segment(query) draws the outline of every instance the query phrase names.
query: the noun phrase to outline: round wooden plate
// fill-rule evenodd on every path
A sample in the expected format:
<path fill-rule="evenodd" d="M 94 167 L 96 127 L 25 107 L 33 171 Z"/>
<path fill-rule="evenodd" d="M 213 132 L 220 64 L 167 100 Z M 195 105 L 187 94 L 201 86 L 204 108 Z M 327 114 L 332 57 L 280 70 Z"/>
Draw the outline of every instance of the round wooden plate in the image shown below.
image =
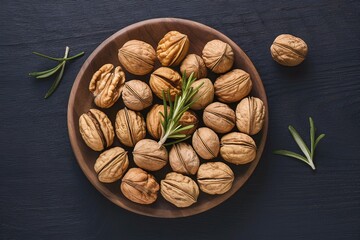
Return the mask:
<path fill-rule="evenodd" d="M 268 108 L 266 94 L 260 77 L 251 61 L 238 45 L 221 33 L 209 27 L 199 23 L 187 20 L 171 18 L 160 18 L 140 22 L 122 29 L 111 36 L 98 46 L 85 62 L 79 72 L 73 85 L 68 104 L 68 128 L 71 144 L 78 163 L 90 182 L 106 197 L 111 201 L 121 207 L 136 213 L 149 216 L 171 218 L 188 216 L 200 213 L 217 206 L 235 193 L 245 183 L 256 167 L 262 154 L 266 140 L 268 128 Z M 162 198 L 160 193 L 156 202 L 150 205 L 142 205 L 129 201 L 120 191 L 120 180 L 111 184 L 106 184 L 99 182 L 93 167 L 96 159 L 100 153 L 92 150 L 85 144 L 79 132 L 79 116 L 92 108 L 97 108 L 93 102 L 93 97 L 88 88 L 89 82 L 92 76 L 103 64 L 112 63 L 116 66 L 120 64 L 117 56 L 118 50 L 128 40 L 136 39 L 144 41 L 150 44 L 156 49 L 158 42 L 170 30 L 176 30 L 187 35 L 190 40 L 190 46 L 189 53 L 195 53 L 201 56 L 202 49 L 207 42 L 214 39 L 219 39 L 230 44 L 235 54 L 235 60 L 233 68 L 241 68 L 250 74 L 253 84 L 251 95 L 258 97 L 264 102 L 266 109 L 266 118 L 262 131 L 253 137 L 258 145 L 256 159 L 248 164 L 239 166 L 228 164 L 235 173 L 235 179 L 232 187 L 226 194 L 213 196 L 203 193 L 199 195 L 198 202 L 187 208 L 177 208 Z M 116 112 L 124 107 L 121 98 L 111 109 L 99 109 L 106 113 L 114 125 Z M 152 173 L 159 183 L 171 169 L 168 165 L 160 171 Z M 132 75 L 126 72 L 126 80 L 139 79 L 148 82 L 149 74 L 141 77 Z M 129 152 L 130 168 L 135 166 L 132 159 L 131 148 L 126 148 Z M 213 82 L 218 75 L 209 72 L 208 76 Z M 113 146 L 123 146 L 115 139 Z M 154 69 L 160 66 L 158 60 Z M 154 99 L 160 103 L 162 102 L 154 96 Z M 233 110 L 237 104 L 232 104 Z M 218 158 L 214 161 L 223 161 Z M 147 116 L 145 111 L 142 116 Z"/>

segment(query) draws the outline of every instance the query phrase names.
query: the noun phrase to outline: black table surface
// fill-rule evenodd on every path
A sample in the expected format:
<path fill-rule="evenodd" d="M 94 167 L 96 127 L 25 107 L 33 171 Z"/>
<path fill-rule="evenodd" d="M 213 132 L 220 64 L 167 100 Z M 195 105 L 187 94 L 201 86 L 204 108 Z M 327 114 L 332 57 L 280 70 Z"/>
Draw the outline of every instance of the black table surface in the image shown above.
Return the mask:
<path fill-rule="evenodd" d="M 1 1 L 0 14 L 0 121 L 0 239 L 360 239 L 360 14 L 360 1 L 321 0 L 317 1 L 267 1 L 187 1 L 79 1 Z M 265 86 L 269 104 L 269 131 L 266 147 L 259 164 L 251 178 L 234 196 L 215 208 L 195 216 L 177 219 L 160 219 L 141 216 L 120 208 L 109 201 L 92 186 L 78 166 L 69 141 L 67 126 L 67 106 L 72 84 L 82 64 L 94 49 L 105 39 L 123 27 L 139 21 L 159 17 L 173 17 L 189 19 L 205 24 L 218 30 L 230 37 L 246 52 L 257 68 Z M 301 161 L 272 154 L 273 150 L 283 148 L 298 151 L 287 129 L 290 123 L 308 138 L 308 116 L 313 117 L 319 133 L 324 132 L 326 136 L 317 149 L 315 160 L 317 170 L 313 171 Z M 36 51 L 62 57 L 65 46 L 70 46 L 72 55 L 83 50 L 87 55 L 67 65 L 62 83 L 53 96 L 44 101 L 43 97 L 53 80 L 37 80 L 27 76 L 28 72 L 50 68 L 53 62 L 39 58 L 30 52 Z M 290 33 L 304 39 L 309 47 L 308 57 L 300 66 L 291 68 L 280 66 L 272 60 L 269 48 L 275 37 L 282 33 Z"/>

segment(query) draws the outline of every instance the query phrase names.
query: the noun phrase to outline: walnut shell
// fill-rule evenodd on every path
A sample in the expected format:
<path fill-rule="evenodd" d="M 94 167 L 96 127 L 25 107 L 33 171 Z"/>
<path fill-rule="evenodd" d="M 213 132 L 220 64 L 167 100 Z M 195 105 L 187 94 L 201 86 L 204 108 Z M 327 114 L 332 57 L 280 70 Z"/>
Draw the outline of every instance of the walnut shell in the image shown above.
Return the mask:
<path fill-rule="evenodd" d="M 114 137 L 114 130 L 111 122 L 104 112 L 96 109 L 91 109 L 86 113 L 82 114 L 79 119 L 79 129 L 82 137 L 85 142 L 89 147 L 95 151 L 101 151 L 108 147 L 112 145 Z"/>
<path fill-rule="evenodd" d="M 185 112 L 184 112 L 179 121 L 179 124 L 183 127 L 191 125 L 195 125 L 190 129 L 179 132 L 179 134 L 192 135 L 190 134 L 194 133 L 197 128 L 199 121 L 194 111 L 189 110 Z"/>
<path fill-rule="evenodd" d="M 265 115 L 265 108 L 264 104 L 261 99 L 254 97 L 248 97 L 241 100 L 236 109 L 236 124 L 239 131 L 247 134 L 252 135 L 257 134 L 262 128 L 264 123 Z"/>
<path fill-rule="evenodd" d="M 121 94 L 125 80 L 125 74 L 120 66 L 116 67 L 113 73 L 110 72 L 114 69 L 114 65 L 110 64 L 104 64 L 99 70 L 95 72 L 90 81 L 89 88 L 90 92 L 92 92 L 94 96 L 94 103 L 99 107 L 104 108 L 108 108 L 112 106 L 119 98 Z"/>
<path fill-rule="evenodd" d="M 273 59 L 280 64 L 286 66 L 294 66 L 298 65 L 303 62 L 308 52 L 308 48 L 306 43 L 302 39 L 289 34 L 281 34 L 276 38 L 270 48 L 271 54 Z"/>
<path fill-rule="evenodd" d="M 194 175 L 197 171 L 199 167 L 200 161 L 196 153 L 190 144 L 189 144 L 183 142 L 176 144 L 171 148 L 169 155 L 169 162 L 171 167 L 174 172 L 176 172 L 188 175 Z"/>
<path fill-rule="evenodd" d="M 187 207 L 197 202 L 197 200 L 199 193 L 199 189 L 195 181 L 188 177 L 178 173 L 172 172 L 167 174 L 164 180 L 161 180 L 161 187 L 160 191 L 163 197 L 168 201 L 178 207 Z"/>
<path fill-rule="evenodd" d="M 197 175 L 197 181 L 201 190 L 206 193 L 214 195 L 215 194 L 223 194 L 231 189 L 234 178 L 234 174 L 230 167 L 225 164 L 226 163 L 220 162 L 209 162 L 200 165 Z"/>
<path fill-rule="evenodd" d="M 209 128 L 204 127 L 197 129 L 194 133 L 192 139 L 192 143 L 193 147 L 198 155 L 202 158 L 208 160 L 212 159 L 218 156 L 220 147 L 220 144 L 219 139 L 216 133 L 212 130 Z"/>
<path fill-rule="evenodd" d="M 156 56 L 154 48 L 149 44 L 145 42 L 138 40 L 131 40 L 126 42 L 118 52 L 118 57 L 120 62 L 128 72 L 137 75 L 144 75 L 150 73 L 154 67 Z"/>
<path fill-rule="evenodd" d="M 141 204 L 150 204 L 156 201 L 159 189 L 159 185 L 154 177 L 140 168 L 131 168 L 124 176 L 121 183 L 120 188 L 125 197 L 134 202 Z"/>
<path fill-rule="evenodd" d="M 180 95 L 181 94 L 182 84 L 182 79 L 179 73 L 170 68 L 164 67 L 160 67 L 151 74 L 149 83 L 151 88 L 155 95 L 161 99 L 163 99 L 163 91 L 167 94 L 169 90 L 170 94 L 170 101 L 174 101 L 176 95 Z"/>
<path fill-rule="evenodd" d="M 149 134 L 155 139 L 159 140 L 161 136 L 162 132 L 161 121 L 163 118 L 159 112 L 164 113 L 164 105 L 155 104 L 150 110 L 147 115 L 146 120 L 146 126 Z"/>
<path fill-rule="evenodd" d="M 156 49 L 157 56 L 160 62 L 163 66 L 175 66 L 180 64 L 180 63 L 184 58 L 187 54 L 189 47 L 189 41 L 188 36 L 179 32 L 175 31 L 170 31 L 162 38 L 158 44 L 157 51 Z"/>
<path fill-rule="evenodd" d="M 153 98 L 152 93 L 150 88 L 145 82 L 138 80 L 132 80 L 125 83 L 125 86 L 123 90 L 122 97 L 124 104 L 129 108 L 136 111 L 140 111 L 148 107 L 152 104 Z"/>
<path fill-rule="evenodd" d="M 194 73 L 194 77 L 197 79 L 205 78 L 207 74 L 207 69 L 203 60 L 201 57 L 195 54 L 188 54 L 181 64 L 180 69 L 181 73 L 186 75 L 187 79 L 191 74 L 192 73 Z"/>
<path fill-rule="evenodd" d="M 249 136 L 243 133 L 233 132 L 226 135 L 221 138 L 221 143 L 220 154 L 222 158 L 226 161 L 237 165 L 241 164 L 245 164 L 250 162 L 254 160 L 256 156 L 256 152 L 257 148 L 255 143 L 253 139 Z"/>
<path fill-rule="evenodd" d="M 141 113 L 130 110 L 126 108 L 119 110 L 116 116 L 115 124 L 115 128 L 116 134 L 120 141 L 120 142 L 129 147 L 133 147 L 136 143 L 142 139 L 144 139 L 146 134 L 146 130 L 145 121 Z"/>
<path fill-rule="evenodd" d="M 202 57 L 204 61 L 206 66 L 214 72 L 217 73 L 224 73 L 231 69 L 233 65 L 234 59 L 234 53 L 230 45 L 220 40 L 212 40 L 206 44 L 202 52 Z"/>
<path fill-rule="evenodd" d="M 159 144 L 155 141 L 150 139 L 141 139 L 135 146 L 133 152 L 133 159 L 136 165 L 146 170 L 152 171 L 156 171 L 161 169 L 162 168 L 167 164 L 168 160 L 168 153 L 165 147 L 162 144 L 159 148 Z"/>
<path fill-rule="evenodd" d="M 233 70 L 217 78 L 214 84 L 215 91 L 215 95 L 217 96 L 219 101 L 223 102 L 228 103 L 236 102 L 247 96 L 250 92 L 252 88 L 252 82 L 248 73 L 242 70 L 238 69 L 233 69 Z"/>
<path fill-rule="evenodd" d="M 209 104 L 213 102 L 214 96 L 214 87 L 210 79 L 206 78 L 202 78 L 192 83 L 191 87 L 195 88 L 194 89 L 202 84 L 197 93 L 193 96 L 192 100 L 197 99 L 197 101 L 192 104 L 190 108 L 194 110 L 200 110 L 204 108 Z"/>
<path fill-rule="evenodd" d="M 203 120 L 205 125 L 213 130 L 218 133 L 226 133 L 231 131 L 235 125 L 236 120 L 235 113 L 229 106 L 223 103 L 218 102 L 214 102 L 209 105 L 204 109 L 203 116 Z"/>
<path fill-rule="evenodd" d="M 98 174 L 98 178 L 100 182 L 109 183 L 115 182 L 121 178 L 127 169 L 129 164 L 127 152 L 123 148 L 119 147 L 114 147 L 107 150 L 100 154 L 95 163 L 94 168 L 95 172 Z"/>

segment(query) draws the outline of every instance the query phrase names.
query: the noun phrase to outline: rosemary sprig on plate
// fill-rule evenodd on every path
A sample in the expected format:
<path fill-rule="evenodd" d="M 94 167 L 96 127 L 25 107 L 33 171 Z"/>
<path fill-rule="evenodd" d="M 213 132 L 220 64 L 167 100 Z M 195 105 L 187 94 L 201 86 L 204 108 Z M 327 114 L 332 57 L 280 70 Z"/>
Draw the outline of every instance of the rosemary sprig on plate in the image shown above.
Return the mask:
<path fill-rule="evenodd" d="M 310 130 L 310 143 L 311 141 L 310 150 L 307 146 L 304 141 L 294 127 L 290 125 L 288 128 L 292 136 L 304 155 L 304 156 L 291 151 L 285 150 L 277 150 L 273 153 L 285 156 L 294 158 L 302 161 L 309 165 L 313 170 L 315 170 L 314 159 L 314 153 L 317 146 L 321 139 L 325 137 L 325 134 L 320 134 L 315 140 L 315 134 L 316 130 L 313 119 L 309 116 Z"/>
<path fill-rule="evenodd" d="M 60 83 L 61 80 L 64 72 L 66 62 L 73 59 L 80 57 L 85 53 L 83 52 L 82 52 L 71 57 L 68 57 L 69 51 L 70 50 L 68 46 L 66 46 L 65 51 L 64 57 L 62 58 L 56 58 L 45 55 L 37 52 L 33 52 L 33 54 L 55 61 L 59 62 L 58 65 L 53 68 L 44 71 L 38 72 L 32 72 L 28 75 L 36 78 L 39 79 L 47 78 L 53 75 L 59 71 L 60 71 L 58 75 L 56 76 L 55 80 L 50 88 L 44 97 L 45 99 L 52 95 Z"/>

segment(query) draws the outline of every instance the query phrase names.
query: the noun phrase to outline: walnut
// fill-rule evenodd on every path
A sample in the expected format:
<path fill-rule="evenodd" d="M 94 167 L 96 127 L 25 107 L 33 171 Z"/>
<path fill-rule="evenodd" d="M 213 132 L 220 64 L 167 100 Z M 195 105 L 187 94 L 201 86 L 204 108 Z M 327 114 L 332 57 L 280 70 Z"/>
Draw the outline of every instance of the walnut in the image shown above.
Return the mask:
<path fill-rule="evenodd" d="M 144 82 L 139 80 L 132 80 L 125 83 L 125 86 L 122 94 L 122 98 L 125 105 L 129 108 L 136 111 L 140 111 L 148 107 L 152 104 L 153 98 L 151 90 L 148 85 Z"/>
<path fill-rule="evenodd" d="M 224 73 L 231 69 L 232 66 L 234 61 L 234 53 L 230 45 L 220 40 L 212 40 L 206 44 L 202 52 L 202 57 L 204 61 L 206 66 L 214 72 L 217 73 Z"/>
<path fill-rule="evenodd" d="M 95 151 L 101 151 L 108 147 L 112 145 L 114 137 L 114 132 L 112 124 L 106 114 L 99 110 L 95 109 L 91 109 L 86 113 L 82 114 L 79 119 L 79 129 L 82 137 L 85 142 L 89 147 Z"/>
<path fill-rule="evenodd" d="M 195 181 L 188 177 L 178 173 L 172 172 L 167 174 L 164 180 L 161 180 L 161 187 L 160 191 L 163 197 L 168 201 L 178 207 L 188 207 L 196 202 L 199 194 L 199 189 Z"/>
<path fill-rule="evenodd" d="M 129 72 L 136 75 L 144 75 L 150 73 L 154 67 L 156 56 L 154 48 L 149 44 L 145 42 L 137 40 L 131 40 L 126 42 L 118 52 L 118 57 L 120 62 L 125 68 Z"/>
<path fill-rule="evenodd" d="M 281 34 L 276 38 L 270 48 L 271 54 L 273 59 L 280 64 L 286 66 L 294 66 L 298 65 L 303 62 L 307 54 L 308 50 L 307 44 L 300 38 L 294 36 L 289 34 Z"/>
<path fill-rule="evenodd" d="M 136 143 L 142 139 L 144 139 L 146 134 L 146 130 L 145 121 L 141 113 L 130 110 L 126 108 L 119 110 L 116 116 L 115 124 L 115 128 L 116 134 L 120 141 L 120 142 L 129 147 L 134 147 Z"/>
<path fill-rule="evenodd" d="M 209 104 L 213 102 L 214 96 L 214 87 L 210 79 L 206 78 L 202 78 L 192 83 L 191 87 L 196 88 L 202 84 L 202 85 L 192 99 L 193 100 L 197 99 L 197 101 L 192 104 L 190 108 L 194 110 L 200 110 L 204 108 Z"/>
<path fill-rule="evenodd" d="M 159 145 L 156 141 L 149 139 L 141 139 L 135 146 L 133 152 L 133 159 L 136 165 L 146 170 L 152 171 L 156 171 L 161 169 L 162 168 L 167 164 L 168 160 L 168 153 L 166 149 L 163 145 L 159 146 Z"/>
<path fill-rule="evenodd" d="M 125 80 L 125 75 L 120 66 L 116 67 L 113 73 L 110 72 L 114 69 L 114 65 L 110 64 L 104 64 L 99 70 L 95 72 L 90 81 L 89 88 L 90 92 L 92 92 L 95 98 L 94 103 L 99 107 L 104 108 L 108 108 L 112 106 L 119 98 L 121 94 Z"/>
<path fill-rule="evenodd" d="M 125 197 L 134 202 L 141 204 L 150 204 L 156 201 L 159 189 L 159 185 L 154 177 L 150 174 L 139 168 L 131 168 L 124 176 L 121 183 L 120 188 Z"/>
<path fill-rule="evenodd" d="M 155 95 L 161 99 L 163 99 L 163 91 L 167 94 L 169 90 L 170 96 L 170 101 L 174 101 L 176 95 L 180 95 L 182 87 L 182 79 L 179 73 L 170 68 L 164 67 L 160 67 L 151 74 L 149 83 L 151 88 Z"/>
<path fill-rule="evenodd" d="M 160 115 L 160 111 L 162 113 L 164 113 L 164 105 L 161 105 L 155 104 L 150 110 L 147 115 L 146 120 L 146 126 L 149 134 L 154 138 L 158 140 L 160 139 L 162 133 L 161 120 L 164 118 Z"/>
<path fill-rule="evenodd" d="M 171 148 L 169 155 L 169 159 L 170 165 L 173 171 L 176 172 L 189 175 L 194 175 L 197 171 L 199 167 L 200 161 L 196 153 L 190 144 L 189 144 L 183 142 L 176 144 Z"/>
<path fill-rule="evenodd" d="M 186 56 L 186 57 L 183 61 L 180 67 L 180 69 L 181 73 L 186 75 L 187 79 L 192 73 L 194 73 L 194 77 L 197 79 L 205 78 L 207 74 L 207 69 L 203 60 L 201 57 L 195 54 L 190 54 Z"/>
<path fill-rule="evenodd" d="M 220 154 L 222 158 L 226 161 L 237 165 L 241 164 L 245 164 L 250 162 L 254 160 L 256 156 L 256 152 L 257 148 L 255 143 L 253 139 L 249 136 L 243 133 L 233 132 L 226 135 L 221 138 L 221 143 Z"/>
<path fill-rule="evenodd" d="M 234 179 L 234 174 L 230 167 L 224 163 L 220 162 L 210 162 L 200 165 L 197 175 L 197 180 L 200 188 L 203 192 L 214 195 L 215 194 L 222 194 L 230 190 L 232 186 Z"/>
<path fill-rule="evenodd" d="M 180 63 L 184 58 L 187 54 L 189 47 L 189 40 L 187 36 L 187 35 L 181 33 L 176 31 L 170 31 L 162 38 L 158 44 L 157 51 L 156 49 L 157 56 L 159 60 L 163 66 L 175 66 L 180 64 Z"/>
<path fill-rule="evenodd" d="M 239 131 L 247 134 L 252 135 L 257 134 L 262 128 L 264 122 L 265 116 L 265 108 L 264 104 L 261 99 L 254 97 L 248 97 L 241 100 L 236 109 L 236 124 Z"/>
<path fill-rule="evenodd" d="M 95 171 L 98 175 L 99 182 L 110 183 L 114 182 L 120 179 L 127 169 L 129 164 L 127 152 L 123 148 L 119 147 L 114 147 L 107 150 L 100 154 L 95 163 L 94 168 Z"/>
<path fill-rule="evenodd" d="M 239 101 L 250 93 L 252 86 L 252 82 L 248 73 L 239 69 L 235 69 L 217 78 L 214 84 L 215 94 L 221 102 L 230 103 Z"/>
<path fill-rule="evenodd" d="M 231 131 L 235 125 L 236 118 L 235 117 L 235 112 L 227 105 L 223 103 L 218 102 L 214 102 L 209 105 L 204 109 L 203 116 L 203 120 L 205 125 L 213 130 L 218 133 L 226 133 Z"/>
<path fill-rule="evenodd" d="M 216 133 L 212 130 L 209 128 L 203 127 L 198 129 L 197 129 L 193 135 L 192 139 L 192 143 L 193 147 L 199 156 L 203 158 L 204 159 L 209 160 L 214 158 L 218 156 L 220 145 L 219 139 Z"/>
<path fill-rule="evenodd" d="M 189 110 L 185 112 L 184 112 L 179 121 L 179 124 L 183 127 L 191 125 L 193 125 L 194 126 L 190 129 L 179 132 L 179 134 L 192 135 L 190 134 L 194 133 L 197 128 L 199 121 L 194 111 Z"/>

